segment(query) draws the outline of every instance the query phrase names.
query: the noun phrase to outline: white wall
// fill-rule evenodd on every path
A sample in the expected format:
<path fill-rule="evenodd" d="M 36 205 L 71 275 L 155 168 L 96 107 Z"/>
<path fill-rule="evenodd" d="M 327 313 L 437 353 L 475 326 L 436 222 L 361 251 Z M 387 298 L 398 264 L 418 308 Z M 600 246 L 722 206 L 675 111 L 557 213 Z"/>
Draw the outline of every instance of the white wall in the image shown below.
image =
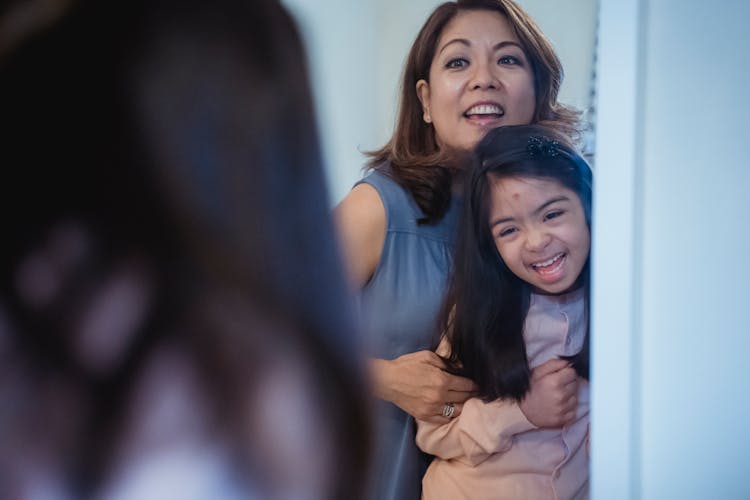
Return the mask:
<path fill-rule="evenodd" d="M 441 2 L 437 0 L 283 0 L 298 20 L 307 44 L 333 204 L 339 202 L 360 176 L 366 159 L 361 152 L 381 147 L 391 135 L 397 102 L 401 70 L 408 51 L 419 29 L 431 11 Z M 589 106 L 590 80 L 592 69 L 596 0 L 578 0 L 567 2 L 556 0 L 519 0 L 520 4 L 532 14 L 556 47 L 565 68 L 566 76 L 561 93 L 561 101 L 583 108 Z"/>
<path fill-rule="evenodd" d="M 552 43 L 563 65 L 565 76 L 559 97 L 561 101 L 583 110 L 591 106 L 590 97 L 594 59 L 595 29 L 598 10 L 598 0 L 516 0 L 520 5 L 529 13 Z"/>
<path fill-rule="evenodd" d="M 750 344 L 746 307 L 750 296 L 749 171 L 747 119 L 750 109 L 750 58 L 745 48 L 750 46 L 750 4 L 742 0 L 707 2 L 676 0 L 602 0 L 597 168 L 594 249 L 594 295 L 593 494 L 598 499 L 750 499 L 750 432 L 746 424 L 750 410 L 750 370 L 747 360 Z"/>
<path fill-rule="evenodd" d="M 282 0 L 296 18 L 306 43 L 313 88 L 315 97 L 332 204 L 340 200 L 360 176 L 365 157 L 360 153 L 379 145 L 375 141 L 380 104 L 376 98 L 379 94 L 376 78 L 378 73 L 378 47 L 380 35 L 377 23 L 377 3 L 372 0 Z"/>

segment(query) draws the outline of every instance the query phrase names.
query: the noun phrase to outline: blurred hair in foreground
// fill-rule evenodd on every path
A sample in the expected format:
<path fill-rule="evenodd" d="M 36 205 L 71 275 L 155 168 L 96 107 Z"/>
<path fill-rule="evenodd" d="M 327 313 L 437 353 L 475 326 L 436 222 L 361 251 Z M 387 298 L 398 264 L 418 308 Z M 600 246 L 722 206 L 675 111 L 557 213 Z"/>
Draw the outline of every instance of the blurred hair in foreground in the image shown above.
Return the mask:
<path fill-rule="evenodd" d="M 303 48 L 293 22 L 276 0 L 158 0 L 66 1 L 14 1 L 0 10 L 0 152 L 3 243 L 0 247 L 0 489 L 11 498 L 275 498 L 359 498 L 369 449 L 368 410 L 359 350 L 331 223 Z"/>

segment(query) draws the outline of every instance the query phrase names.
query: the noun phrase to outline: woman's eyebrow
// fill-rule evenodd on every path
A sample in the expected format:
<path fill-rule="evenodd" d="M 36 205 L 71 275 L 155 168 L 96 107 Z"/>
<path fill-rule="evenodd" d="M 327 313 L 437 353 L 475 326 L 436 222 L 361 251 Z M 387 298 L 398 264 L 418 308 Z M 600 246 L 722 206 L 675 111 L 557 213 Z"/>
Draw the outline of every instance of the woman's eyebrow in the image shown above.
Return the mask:
<path fill-rule="evenodd" d="M 471 46 L 471 42 L 467 39 L 463 38 L 456 38 L 450 40 L 443 45 L 438 52 L 438 55 L 443 52 L 446 48 L 453 44 L 457 43 L 469 47 Z"/>
<path fill-rule="evenodd" d="M 456 38 L 450 40 L 443 45 L 438 52 L 438 56 L 441 53 L 449 46 L 456 43 L 469 47 L 472 45 L 471 41 L 467 39 L 463 38 Z M 514 41 L 501 41 L 493 46 L 493 50 L 495 51 L 499 50 L 508 46 L 514 46 L 518 48 L 523 51 L 523 47 L 518 43 Z"/>
<path fill-rule="evenodd" d="M 504 48 L 508 46 L 514 46 L 518 48 L 522 51 L 523 51 L 523 47 L 518 43 L 514 41 L 503 41 L 494 45 L 493 49 L 496 51 L 497 50 Z"/>

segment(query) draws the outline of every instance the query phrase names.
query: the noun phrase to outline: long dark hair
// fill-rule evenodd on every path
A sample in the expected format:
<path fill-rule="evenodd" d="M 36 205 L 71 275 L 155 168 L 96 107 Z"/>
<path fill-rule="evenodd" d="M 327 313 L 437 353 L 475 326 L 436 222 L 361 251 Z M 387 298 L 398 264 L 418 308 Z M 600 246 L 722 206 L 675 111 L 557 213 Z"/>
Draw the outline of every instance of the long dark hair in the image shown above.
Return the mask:
<path fill-rule="evenodd" d="M 430 69 L 439 39 L 444 29 L 459 13 L 469 10 L 485 10 L 499 13 L 506 18 L 514 31 L 530 63 L 534 77 L 536 104 L 532 122 L 544 124 L 571 138 L 577 137 L 579 124 L 578 112 L 558 102 L 557 97 L 563 78 L 563 69 L 552 45 L 532 18 L 512 0 L 460 0 L 453 2 L 445 2 L 436 7 L 424 24 L 412 45 L 402 74 L 398 112 L 392 137 L 383 147 L 370 153 L 369 168 L 377 168 L 389 161 L 393 177 L 408 189 L 425 215 L 424 222 L 433 223 L 440 220 L 449 206 L 453 174 L 458 166 L 455 158 L 448 152 L 440 150 L 435 138 L 433 127 L 422 120 L 423 111 L 416 92 L 416 83 L 422 79 L 429 81 Z"/>
<path fill-rule="evenodd" d="M 584 159 L 566 142 L 565 137 L 548 128 L 538 125 L 519 125 L 495 128 L 477 146 L 474 164 L 465 186 L 465 202 L 455 254 L 454 267 L 447 297 L 442 313 L 442 331 L 447 333 L 451 350 L 448 363 L 452 370 L 473 379 L 478 385 L 480 397 L 488 401 L 500 398 L 522 399 L 529 389 L 530 372 L 523 335 L 524 322 L 530 305 L 531 287 L 511 272 L 498 253 L 489 225 L 489 211 L 491 179 L 513 176 L 552 179 L 576 193 L 581 200 L 587 224 L 591 228 L 592 173 Z M 580 375 L 588 378 L 588 331 L 582 351 L 573 358 L 573 364 Z M 588 261 L 581 273 L 588 298 Z"/>
<path fill-rule="evenodd" d="M 197 0 L 82 0 L 64 3 L 23 26 L 27 31 L 0 48 L 1 200 L 3 243 L 0 247 L 0 307 L 13 335 L 3 339 L 25 362 L 34 381 L 67 380 L 88 403 L 75 434 L 64 435 L 55 424 L 71 415 L 48 414 L 47 434 L 72 442 L 66 449 L 75 492 L 87 497 L 104 481 L 134 378 L 154 346 L 168 339 L 180 344 L 199 368 L 206 393 L 211 397 L 216 426 L 243 456 L 242 444 L 230 438 L 245 433 L 246 400 L 266 366 L 292 357 L 303 361 L 339 458 L 330 498 L 358 498 L 365 482 L 369 430 L 366 388 L 358 363 L 359 343 L 346 305 L 348 299 L 331 221 L 304 53 L 298 31 L 286 11 L 274 0 L 221 0 L 212 4 Z M 106 277 L 121 261 L 142 261 L 154 289 L 146 317 L 116 361 L 103 370 L 92 370 L 71 347 L 76 311 L 91 292 L 91 283 Z M 84 259 L 52 302 L 31 303 L 18 289 L 18 268 L 56 229 L 72 222 L 89 236 Z M 26 400 L 44 399 L 43 391 L 30 392 Z M 263 463 L 245 456 L 244 465 Z M 15 14 L 13 5 L 2 13 Z"/>

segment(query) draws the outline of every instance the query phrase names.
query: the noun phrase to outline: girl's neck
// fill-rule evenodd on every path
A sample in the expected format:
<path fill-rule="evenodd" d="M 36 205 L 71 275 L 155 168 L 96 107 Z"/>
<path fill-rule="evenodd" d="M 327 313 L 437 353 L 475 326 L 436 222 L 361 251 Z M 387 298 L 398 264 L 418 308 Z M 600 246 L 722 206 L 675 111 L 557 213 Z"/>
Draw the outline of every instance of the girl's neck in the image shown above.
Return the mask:
<path fill-rule="evenodd" d="M 562 296 L 570 294 L 579 290 L 583 289 L 585 285 L 585 273 L 581 273 L 571 287 L 561 292 L 555 293 L 551 293 L 541 289 L 534 287 L 531 288 L 531 292 L 538 295 L 555 296 Z"/>

